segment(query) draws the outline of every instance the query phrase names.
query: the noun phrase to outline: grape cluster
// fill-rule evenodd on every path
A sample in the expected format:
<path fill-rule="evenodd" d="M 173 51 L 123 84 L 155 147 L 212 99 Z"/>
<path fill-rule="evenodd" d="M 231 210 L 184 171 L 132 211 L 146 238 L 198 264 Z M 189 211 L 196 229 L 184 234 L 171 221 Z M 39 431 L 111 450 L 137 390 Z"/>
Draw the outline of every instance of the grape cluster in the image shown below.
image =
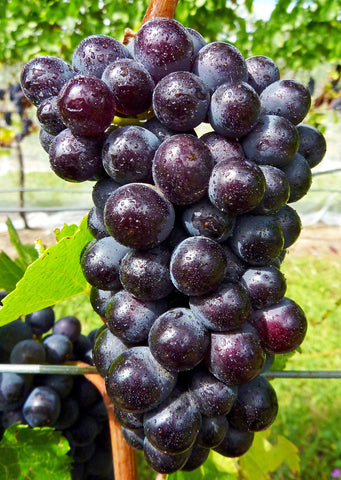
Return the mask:
<path fill-rule="evenodd" d="M 85 277 L 92 287 L 90 303 L 106 323 L 98 335 L 93 352 L 95 365 L 104 378 L 126 441 L 134 448 L 143 450 L 148 464 L 159 473 L 198 469 L 212 449 L 227 457 L 239 457 L 251 447 L 255 432 L 268 428 L 276 417 L 278 406 L 274 389 L 262 374 L 276 355 L 294 351 L 304 339 L 308 322 L 301 307 L 286 295 L 286 281 L 280 267 L 287 249 L 297 240 L 301 229 L 300 217 L 290 204 L 306 195 L 312 182 L 311 168 L 321 162 L 327 147 L 320 131 L 303 122 L 312 102 L 307 88 L 297 80 L 281 79 L 276 62 L 263 55 L 245 59 L 235 46 L 222 42 L 206 43 L 200 34 L 169 18 L 155 18 L 143 24 L 127 48 L 113 38 L 95 34 L 83 40 L 73 53 L 72 66 L 55 57 L 36 57 L 23 68 L 21 80 L 25 94 L 38 108 L 42 144 L 49 153 L 52 170 L 67 181 L 95 180 L 92 196 L 94 205 L 88 216 L 88 228 L 95 238 L 83 250 L 80 262 Z M 195 128 L 206 123 L 207 133 L 198 138 Z M 124 126 L 117 126 L 117 116 L 125 120 Z"/>
<path fill-rule="evenodd" d="M 72 480 L 112 480 L 113 476 L 110 436 L 107 412 L 103 401 L 97 389 L 83 376 L 79 377 L 63 374 L 20 374 L 2 372 L 0 376 L 0 423 L 1 437 L 5 429 L 18 422 L 33 428 L 46 426 L 53 427 L 61 432 L 68 439 L 71 448 L 69 454 L 73 458 L 72 473 Z M 93 331 L 88 336 L 81 334 L 81 323 L 76 316 L 66 316 L 55 321 L 54 309 L 49 307 L 35 312 L 26 316 L 24 321 L 19 319 L 0 328 L 0 363 L 23 364 L 61 364 L 67 360 L 80 360 L 92 365 L 92 350 L 97 330 Z"/>

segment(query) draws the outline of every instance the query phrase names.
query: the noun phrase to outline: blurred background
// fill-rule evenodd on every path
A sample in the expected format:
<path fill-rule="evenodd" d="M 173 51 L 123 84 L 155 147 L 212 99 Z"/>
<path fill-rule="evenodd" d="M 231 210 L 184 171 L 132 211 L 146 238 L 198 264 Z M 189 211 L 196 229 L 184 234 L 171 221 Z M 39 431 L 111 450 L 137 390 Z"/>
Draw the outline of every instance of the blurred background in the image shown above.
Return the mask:
<path fill-rule="evenodd" d="M 340 328 L 341 306 L 340 252 L 341 238 L 341 0 L 179 0 L 176 17 L 183 25 L 197 29 L 209 41 L 219 40 L 234 43 L 245 57 L 261 54 L 271 57 L 279 66 L 282 78 L 293 78 L 305 83 L 312 95 L 312 107 L 306 121 L 323 132 L 327 141 L 327 153 L 322 163 L 313 169 L 313 183 L 308 195 L 292 205 L 298 212 L 305 227 L 298 242 L 290 249 L 283 266 L 288 283 L 288 295 L 303 307 L 309 320 L 309 332 L 300 352 L 288 360 L 286 369 L 341 369 Z M 0 249 L 13 254 L 5 222 L 10 217 L 25 244 L 40 238 L 48 245 L 54 242 L 53 230 L 65 223 L 78 223 L 91 207 L 92 183 L 66 183 L 50 171 L 48 155 L 39 144 L 39 126 L 35 118 L 35 108 L 30 106 L 22 95 L 19 84 L 20 72 L 24 63 L 38 54 L 56 55 L 69 62 L 73 50 L 85 35 L 103 33 L 122 40 L 127 27 L 137 31 L 148 4 L 148 0 L 4 0 L 0 22 Z M 280 401 L 280 415 L 271 429 L 271 441 L 276 442 L 279 435 L 283 435 L 297 446 L 300 458 L 301 478 L 307 480 L 341 478 L 341 436 L 339 422 L 341 407 L 341 382 L 337 380 L 277 380 L 273 381 Z M 75 314 L 81 319 L 86 318 L 86 329 L 94 328 L 96 316 L 81 299 L 58 307 L 59 314 Z M 298 473 L 293 473 L 289 464 L 284 464 L 274 472 L 254 472 L 253 480 L 284 480 L 298 478 Z M 148 470 L 142 480 L 150 478 Z"/>

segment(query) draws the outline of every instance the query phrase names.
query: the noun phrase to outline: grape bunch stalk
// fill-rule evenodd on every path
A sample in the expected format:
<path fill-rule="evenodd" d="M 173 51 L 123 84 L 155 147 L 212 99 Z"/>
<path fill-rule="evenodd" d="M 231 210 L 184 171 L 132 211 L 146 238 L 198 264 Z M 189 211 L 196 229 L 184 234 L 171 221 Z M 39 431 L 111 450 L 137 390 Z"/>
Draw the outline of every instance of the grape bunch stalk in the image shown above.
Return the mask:
<path fill-rule="evenodd" d="M 74 51 L 71 65 L 53 56 L 39 56 L 29 61 L 22 70 L 21 84 L 26 96 L 37 108 L 41 144 L 49 154 L 51 168 L 59 177 L 72 182 L 94 181 L 92 196 L 94 205 L 88 215 L 88 227 L 94 238 L 83 250 L 80 261 L 83 274 L 91 286 L 91 306 L 105 322 L 95 340 L 93 360 L 102 378 L 127 444 L 142 451 L 150 467 L 161 474 L 195 470 L 205 462 L 211 449 L 226 457 L 240 457 L 251 447 L 255 433 L 269 427 L 276 418 L 278 404 L 275 390 L 262 373 L 271 366 L 275 356 L 291 352 L 300 346 L 306 334 L 307 320 L 301 307 L 286 295 L 286 280 L 280 268 L 287 250 L 297 239 L 301 230 L 301 219 L 291 205 L 308 193 L 312 179 L 311 169 L 321 162 L 326 150 L 325 138 L 317 129 L 303 122 L 312 103 L 308 89 L 299 81 L 281 78 L 276 62 L 265 56 L 244 57 L 234 44 L 218 41 L 207 43 L 200 33 L 159 14 L 145 21 L 127 46 L 105 35 L 92 35 L 82 40 Z M 207 131 L 199 139 L 196 129 L 203 123 Z"/>

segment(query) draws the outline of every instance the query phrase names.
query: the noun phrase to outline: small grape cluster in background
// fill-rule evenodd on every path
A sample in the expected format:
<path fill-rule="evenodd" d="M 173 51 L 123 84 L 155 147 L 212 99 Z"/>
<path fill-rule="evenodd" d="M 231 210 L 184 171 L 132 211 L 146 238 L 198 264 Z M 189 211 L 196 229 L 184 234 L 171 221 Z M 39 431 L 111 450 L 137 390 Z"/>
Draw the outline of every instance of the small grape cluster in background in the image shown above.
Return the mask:
<path fill-rule="evenodd" d="M 70 446 L 70 454 L 73 460 L 72 473 L 72 480 L 92 479 L 113 480 L 111 444 L 107 413 L 103 400 L 96 388 L 85 377 L 62 374 L 23 374 L 3 372 L 0 376 L 0 406 L 1 436 L 5 429 L 18 422 L 33 428 L 48 426 L 60 431 L 68 439 Z M 88 336 L 81 334 L 81 323 L 76 316 L 65 316 L 56 321 L 53 309 L 49 307 L 25 316 L 25 321 L 19 319 L 0 328 L 0 363 L 22 364 L 59 365 L 68 360 L 80 360 L 92 365 L 92 348 L 97 331 L 92 331 Z M 5 296 L 6 292 L 1 292 L 1 299 Z"/>
<path fill-rule="evenodd" d="M 127 47 L 111 37 L 96 35 L 85 38 L 73 52 L 72 66 L 57 57 L 41 56 L 26 63 L 20 80 L 26 96 L 36 107 L 41 129 L 41 143 L 48 153 L 52 170 L 63 179 L 74 182 L 94 181 L 93 206 L 88 216 L 88 227 L 95 239 L 84 248 L 80 265 L 91 287 L 91 306 L 107 322 L 97 336 L 93 352 L 95 366 L 103 377 L 127 443 L 143 451 L 148 464 L 159 473 L 194 470 L 204 463 L 211 449 L 230 458 L 244 454 L 252 444 L 255 432 L 268 428 L 276 418 L 278 406 L 275 390 L 261 373 L 270 366 L 274 356 L 295 350 L 304 340 L 307 324 L 303 310 L 292 299 L 285 297 L 286 281 L 280 269 L 286 251 L 300 235 L 301 223 L 297 212 L 289 205 L 303 197 L 311 187 L 311 169 L 321 161 L 327 148 L 323 135 L 312 126 L 302 123 L 310 108 L 311 98 L 306 86 L 295 80 L 281 79 L 276 62 L 262 55 L 245 59 L 235 46 L 222 42 L 206 43 L 200 34 L 168 18 L 156 18 L 144 23 Z M 194 129 L 203 123 L 211 130 L 198 139 Z M 120 116 L 121 127 L 111 123 Z"/>

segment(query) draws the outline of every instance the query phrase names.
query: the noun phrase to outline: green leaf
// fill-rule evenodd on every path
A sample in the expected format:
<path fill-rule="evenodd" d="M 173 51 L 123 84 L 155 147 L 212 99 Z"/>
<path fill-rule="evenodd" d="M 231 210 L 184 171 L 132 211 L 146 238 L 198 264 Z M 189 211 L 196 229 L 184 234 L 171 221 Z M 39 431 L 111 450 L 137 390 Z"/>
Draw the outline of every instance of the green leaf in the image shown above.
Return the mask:
<path fill-rule="evenodd" d="M 55 229 L 54 234 L 55 232 L 57 242 L 58 242 L 64 238 L 67 237 L 74 235 L 77 230 L 78 226 L 73 224 L 71 225 L 64 224 L 63 228 L 61 230 L 59 229 Z"/>
<path fill-rule="evenodd" d="M 168 480 L 237 480 L 239 477 L 237 463 L 235 459 L 225 457 L 211 450 L 210 455 L 204 465 L 192 472 L 183 472 L 179 471 L 169 476 Z"/>
<path fill-rule="evenodd" d="M 26 245 L 22 243 L 16 230 L 13 224 L 9 218 L 8 218 L 6 222 L 11 243 L 16 250 L 18 254 L 20 263 L 23 268 L 24 269 L 34 261 L 38 258 L 38 254 L 33 245 Z"/>
<path fill-rule="evenodd" d="M 55 304 L 81 293 L 87 292 L 87 283 L 82 272 L 80 265 L 80 255 L 85 245 L 94 238 L 87 229 L 87 218 L 85 217 L 82 221 L 79 227 L 72 236 L 64 236 L 57 244 L 46 249 L 38 259 L 28 267 L 23 277 L 17 285 L 16 289 L 3 300 L 3 307 L 0 311 L 0 326 L 32 312 Z"/>
<path fill-rule="evenodd" d="M 58 432 L 51 428 L 47 427 L 33 429 L 25 425 L 14 424 L 5 431 L 3 438 L 0 443 L 0 478 L 3 480 L 45 480 L 48 478 L 54 478 L 60 480 L 70 480 L 71 476 L 70 472 L 72 459 L 67 454 L 70 448 L 66 439 Z"/>
<path fill-rule="evenodd" d="M 0 289 L 4 289 L 5 291 L 10 292 L 15 289 L 17 284 L 24 274 L 24 270 L 13 261 L 5 252 L 1 251 L 0 254 Z"/>

